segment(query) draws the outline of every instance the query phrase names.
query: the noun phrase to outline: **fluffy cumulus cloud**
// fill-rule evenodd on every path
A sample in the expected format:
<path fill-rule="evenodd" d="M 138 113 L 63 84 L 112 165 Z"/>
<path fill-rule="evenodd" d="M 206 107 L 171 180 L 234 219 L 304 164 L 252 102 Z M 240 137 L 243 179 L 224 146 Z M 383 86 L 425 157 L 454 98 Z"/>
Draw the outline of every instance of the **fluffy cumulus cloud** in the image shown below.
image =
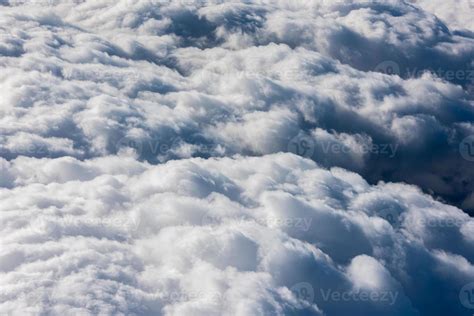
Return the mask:
<path fill-rule="evenodd" d="M 152 163 L 191 157 L 229 156 L 234 154 L 259 155 L 288 151 L 303 155 L 327 167 L 338 166 L 360 173 L 370 181 L 401 181 L 417 185 L 469 211 L 474 209 L 470 192 L 474 190 L 472 162 L 461 155 L 470 145 L 465 139 L 474 133 L 473 80 L 474 39 L 467 30 L 461 31 L 414 4 L 397 1 L 334 2 L 330 1 L 285 1 L 235 2 L 124 0 L 120 1 L 37 1 L 30 3 L 12 0 L 2 7 L 0 23 L 2 34 L 0 46 L 1 125 L 0 149 L 2 157 L 9 159 L 24 155 L 36 158 L 70 156 L 80 159 L 88 159 L 126 151 Z"/>
<path fill-rule="evenodd" d="M 472 11 L 474 8 L 474 3 L 470 0 L 454 0 L 449 2 L 432 0 L 412 0 L 411 2 L 434 14 L 441 19 L 454 31 L 458 31 L 467 30 L 473 32 L 474 30 L 474 23 L 471 17 Z"/>
<path fill-rule="evenodd" d="M 1 311 L 8 313 L 32 312 L 41 314 L 94 313 L 104 314 L 235 315 L 274 314 L 354 315 L 354 309 L 365 315 L 459 315 L 465 311 L 455 295 L 468 279 L 474 279 L 474 240 L 472 236 L 474 221 L 459 209 L 437 202 L 414 186 L 385 183 L 372 186 L 357 174 L 339 168 L 325 169 L 306 159 L 288 153 L 249 158 L 193 158 L 152 165 L 121 156 L 99 158 L 83 161 L 70 157 L 51 159 L 19 158 L 1 163 L 11 188 L 0 191 L 2 219 L 1 275 Z"/>
<path fill-rule="evenodd" d="M 417 0 L 363 1 L 269 1 L 55 0 L 0 0 L 0 278 L 0 311 L 7 313 L 59 314 L 216 315 L 290 314 L 300 315 L 467 315 L 474 304 L 467 296 L 474 287 L 474 225 L 468 213 L 474 212 L 474 52 L 473 4 L 468 0 L 446 2 Z"/>

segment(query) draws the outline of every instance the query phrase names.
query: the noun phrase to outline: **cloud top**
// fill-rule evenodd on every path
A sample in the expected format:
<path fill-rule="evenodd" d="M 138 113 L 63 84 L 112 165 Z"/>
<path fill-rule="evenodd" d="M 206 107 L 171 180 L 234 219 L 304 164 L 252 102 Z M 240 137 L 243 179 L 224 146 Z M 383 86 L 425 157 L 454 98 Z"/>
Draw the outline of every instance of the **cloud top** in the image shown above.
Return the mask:
<path fill-rule="evenodd" d="M 474 38 L 470 21 L 473 9 L 466 1 L 453 1 L 454 10 L 436 1 L 160 1 L 151 0 L 89 1 L 0 1 L 0 312 L 5 313 L 57 314 L 216 315 L 353 315 L 355 310 L 365 315 L 462 315 L 474 307 L 467 296 L 474 287 L 474 225 L 468 213 L 474 211 L 474 98 Z"/>
<path fill-rule="evenodd" d="M 472 228 L 474 224 L 471 218 L 458 209 L 436 201 L 413 186 L 384 183 L 372 186 L 356 174 L 338 168 L 322 169 L 309 160 L 290 154 L 278 154 L 255 158 L 185 159 L 154 166 L 124 157 L 105 157 L 82 162 L 73 158 L 39 159 L 25 157 L 2 163 L 4 171 L 9 175 L 11 188 L 0 190 L 2 218 L 1 291 L 8 294 L 0 305 L 3 313 L 33 310 L 39 313 L 61 313 L 75 311 L 82 313 L 195 314 L 304 313 L 350 315 L 355 307 L 368 315 L 382 312 L 392 315 L 442 313 L 459 314 L 464 308 L 442 293 L 459 291 L 467 279 L 474 277 Z M 435 295 L 438 305 L 424 304 Z M 426 284 L 433 285 L 436 291 L 426 291 Z"/>

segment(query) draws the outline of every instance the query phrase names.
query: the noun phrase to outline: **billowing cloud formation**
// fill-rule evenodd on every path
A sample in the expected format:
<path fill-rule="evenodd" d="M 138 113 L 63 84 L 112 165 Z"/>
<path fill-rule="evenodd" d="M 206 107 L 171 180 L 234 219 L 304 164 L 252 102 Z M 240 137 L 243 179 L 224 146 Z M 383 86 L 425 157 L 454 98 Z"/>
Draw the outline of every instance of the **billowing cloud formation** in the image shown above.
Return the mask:
<path fill-rule="evenodd" d="M 441 19 L 454 31 L 462 31 L 466 30 L 474 32 L 474 23 L 471 16 L 474 8 L 474 3 L 470 0 L 453 0 L 449 2 L 432 0 L 412 0 L 413 3 L 434 14 Z"/>
<path fill-rule="evenodd" d="M 456 1 L 461 10 L 451 11 L 430 1 L 201 1 L 122 0 L 118 1 L 0 0 L 0 244 L 0 311 L 6 313 L 58 314 L 285 315 L 464 315 L 474 306 L 465 295 L 474 289 L 474 223 L 464 211 L 474 211 L 474 38 L 469 18 L 473 10 L 469 2 Z"/>
<path fill-rule="evenodd" d="M 17 0 L 2 8 L 0 21 L 3 34 L 0 44 L 1 125 L 0 152 L 5 159 L 12 159 L 20 155 L 35 157 L 54 157 L 69 156 L 85 159 L 113 154 L 123 151 L 135 152 L 139 159 L 155 163 L 177 158 L 223 156 L 236 154 L 261 155 L 288 150 L 312 159 L 326 166 L 340 166 L 360 173 L 370 181 L 386 180 L 413 183 L 468 210 L 474 209 L 469 193 L 474 190 L 472 162 L 461 155 L 473 144 L 462 142 L 474 132 L 474 110 L 472 93 L 474 40 L 468 33 L 450 31 L 437 17 L 412 4 L 396 1 L 364 1 L 347 4 L 340 2 L 295 1 L 290 5 L 285 1 L 239 2 L 169 1 L 123 1 L 112 2 L 106 1 L 57 1 L 53 8 L 48 1 L 25 5 Z"/>
<path fill-rule="evenodd" d="M 218 315 L 290 314 L 353 315 L 355 309 L 364 315 L 460 315 L 466 311 L 458 300 L 457 293 L 467 281 L 474 279 L 473 220 L 459 209 L 436 201 L 413 186 L 381 183 L 373 187 L 356 174 L 337 168 L 325 170 L 309 160 L 287 153 L 250 158 L 186 159 L 153 166 L 127 157 L 104 157 L 82 162 L 70 157 L 52 159 L 18 158 L 10 162 L 2 161 L 2 171 L 8 175 L 7 183 L 11 188 L 0 191 L 2 202 L 0 285 L 2 295 L 0 306 L 2 312 L 123 314 Z"/>

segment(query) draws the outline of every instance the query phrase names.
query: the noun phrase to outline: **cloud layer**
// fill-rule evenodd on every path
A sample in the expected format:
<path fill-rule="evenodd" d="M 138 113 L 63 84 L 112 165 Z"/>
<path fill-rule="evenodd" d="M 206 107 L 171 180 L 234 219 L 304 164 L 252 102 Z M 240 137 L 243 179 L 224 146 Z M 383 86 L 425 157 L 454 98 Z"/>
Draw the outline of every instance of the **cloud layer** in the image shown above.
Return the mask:
<path fill-rule="evenodd" d="M 51 159 L 18 158 L 10 162 L 2 161 L 2 169 L 9 177 L 12 189 L 0 191 L 2 219 L 1 275 L 2 312 L 66 313 L 181 314 L 299 314 L 352 315 L 355 309 L 366 315 L 420 315 L 462 314 L 465 310 L 456 298 L 444 293 L 457 293 L 467 280 L 474 278 L 473 219 L 458 209 L 436 201 L 413 186 L 381 183 L 373 187 L 356 174 L 338 168 L 322 169 L 309 160 L 290 154 L 276 154 L 256 158 L 185 159 L 154 166 L 124 157 L 105 157 L 82 162 L 70 157 Z"/>
<path fill-rule="evenodd" d="M 123 0 L 117 1 L 0 1 L 0 313 L 64 314 L 211 315 L 355 315 L 465 315 L 474 307 L 463 294 L 474 288 L 474 223 L 467 213 L 474 211 L 474 39 L 470 1 L 454 1 L 456 10 L 439 1 L 200 1 Z"/>
<path fill-rule="evenodd" d="M 246 3 L 148 1 L 137 1 L 61 3 L 53 8 L 40 1 L 35 5 L 20 5 L 14 1 L 2 8 L 1 27 L 4 31 L 0 46 L 1 85 L 2 89 L 0 153 L 3 158 L 10 159 L 23 155 L 41 158 L 67 156 L 85 159 L 135 150 L 139 159 L 155 163 L 177 158 L 227 156 L 235 154 L 262 155 L 284 151 L 296 152 L 327 166 L 339 166 L 358 172 L 371 181 L 401 181 L 416 184 L 468 210 L 474 207 L 468 194 L 474 189 L 471 161 L 462 158 L 463 140 L 474 133 L 474 112 L 472 92 L 474 41 L 471 35 L 452 31 L 436 17 L 411 4 L 396 1 L 344 3 L 297 1 L 292 5 L 279 1 Z"/>

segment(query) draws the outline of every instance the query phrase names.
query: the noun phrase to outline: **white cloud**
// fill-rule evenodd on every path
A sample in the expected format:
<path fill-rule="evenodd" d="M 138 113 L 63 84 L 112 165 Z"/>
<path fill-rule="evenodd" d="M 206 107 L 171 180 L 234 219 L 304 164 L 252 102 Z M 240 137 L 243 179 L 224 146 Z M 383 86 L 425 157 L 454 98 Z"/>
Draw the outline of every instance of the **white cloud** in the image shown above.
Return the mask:
<path fill-rule="evenodd" d="M 474 23 L 472 19 L 471 13 L 474 8 L 474 3 L 470 0 L 454 0 L 449 3 L 444 1 L 422 0 L 413 0 L 412 2 L 425 10 L 432 13 L 442 20 L 453 30 L 465 30 L 474 31 Z"/>
<path fill-rule="evenodd" d="M 474 170 L 465 146 L 474 132 L 473 69 L 474 42 L 469 21 L 473 8 L 458 0 L 452 9 L 436 1 L 257 1 L 236 2 L 208 1 L 8 1 L 0 1 L 0 232 L 0 311 L 8 313 L 59 314 L 278 314 L 352 315 L 355 309 L 367 315 L 458 314 L 466 312 L 454 294 L 473 276 L 473 219 L 448 202 L 473 211 Z M 422 190 L 440 198 L 423 195 Z"/>
<path fill-rule="evenodd" d="M 390 314 L 433 312 L 435 307 L 423 304 L 423 300 L 433 294 L 423 292 L 424 282 L 442 282 L 444 290 L 455 291 L 472 275 L 472 240 L 463 237 L 473 220 L 459 209 L 437 202 L 414 187 L 398 184 L 369 185 L 357 175 L 341 169 L 323 170 L 310 161 L 291 154 L 279 154 L 255 158 L 185 159 L 154 166 L 124 157 L 106 157 L 81 162 L 72 158 L 41 159 L 19 158 L 3 165 L 10 178 L 11 188 L 0 190 L 2 219 L 2 290 L 9 295 L 4 297 L 0 307 L 5 313 L 35 308 L 44 313 L 74 310 L 92 313 L 220 313 L 246 314 L 258 311 L 281 314 L 308 310 L 345 314 L 356 305 L 369 314 L 382 310 Z M 305 301 L 294 288 L 305 282 L 311 285 L 312 297 Z M 462 308 L 444 297 L 438 303 L 454 312 Z M 374 297 L 365 301 L 353 300 L 366 295 Z M 392 295 L 393 300 L 382 300 L 382 295 Z M 423 268 L 424 274 L 414 273 Z"/>
<path fill-rule="evenodd" d="M 204 2 L 179 3 L 146 1 L 88 2 L 74 4 L 66 2 L 53 8 L 42 2 L 30 10 L 28 5 L 5 7 L 1 14 L 5 35 L 2 42 L 6 50 L 0 60 L 2 94 L 0 147 L 4 158 L 11 159 L 21 154 L 36 157 L 58 157 L 67 155 L 82 159 L 133 151 L 137 157 L 153 163 L 193 156 L 205 157 L 244 154 L 259 155 L 292 150 L 296 137 L 308 137 L 311 155 L 305 155 L 326 166 L 340 166 L 358 172 L 372 181 L 383 180 L 414 183 L 451 201 L 466 199 L 473 188 L 471 168 L 457 151 L 460 142 L 471 133 L 474 113 L 470 89 L 474 43 L 469 36 L 453 35 L 433 16 L 415 7 L 394 1 L 385 3 L 297 2 L 290 6 L 283 2 L 246 4 L 232 3 L 212 5 Z M 373 71 L 386 71 L 390 65 L 402 77 L 381 75 Z M 458 203 L 468 210 L 473 206 L 467 201 Z M 419 160 L 429 156 L 430 163 L 418 164 Z M 422 76 L 427 69 L 433 72 Z"/>

